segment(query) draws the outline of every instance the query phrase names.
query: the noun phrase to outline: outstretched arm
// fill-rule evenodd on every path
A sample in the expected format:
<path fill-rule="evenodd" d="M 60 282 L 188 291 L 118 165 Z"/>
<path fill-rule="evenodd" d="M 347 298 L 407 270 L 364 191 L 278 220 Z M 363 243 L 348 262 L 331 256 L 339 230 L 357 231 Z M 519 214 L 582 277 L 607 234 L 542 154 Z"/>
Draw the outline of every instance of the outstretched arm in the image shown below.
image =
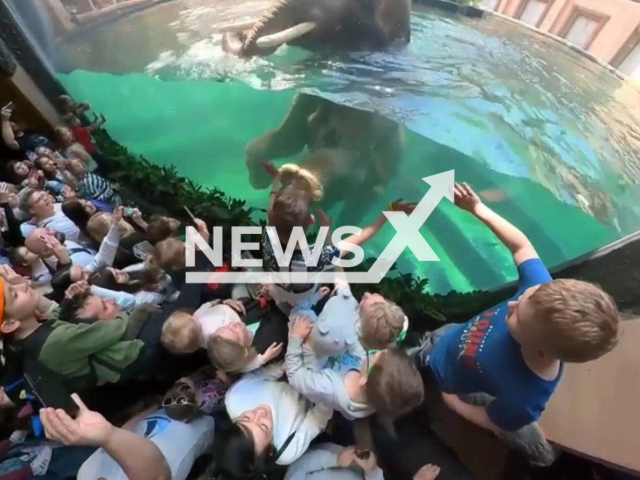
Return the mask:
<path fill-rule="evenodd" d="M 384 213 L 380 213 L 376 220 L 368 226 L 362 229 L 359 234 L 352 235 L 341 241 L 341 243 L 351 243 L 360 246 L 362 245 L 380 231 L 386 222 L 387 218 Z M 409 214 L 415 209 L 416 205 L 415 203 L 406 203 L 401 200 L 403 199 L 397 199 L 390 204 L 386 209 L 390 211 L 403 211 Z M 341 256 L 343 256 L 349 251 L 347 250 L 341 249 Z"/>
<path fill-rule="evenodd" d="M 492 230 L 492 231 L 512 253 L 516 265 L 519 265 L 525 261 L 533 258 L 537 258 L 538 254 L 530 241 L 523 232 L 509 222 L 484 204 L 470 186 L 466 183 L 456 183 L 454 191 L 455 203 L 459 208 L 466 210 L 474 215 Z"/>
<path fill-rule="evenodd" d="M 89 132 L 93 132 L 101 128 L 106 122 L 106 118 L 102 115 L 101 114 L 99 121 L 97 116 L 95 116 L 96 120 L 96 121 L 92 122 L 87 128 Z"/>
<path fill-rule="evenodd" d="M 10 119 L 12 111 L 7 108 L 3 108 L 0 114 L 1 118 L 1 124 L 2 136 L 3 140 L 7 147 L 13 150 L 19 150 L 20 146 L 15 137 L 13 130 L 11 126 Z"/>
<path fill-rule="evenodd" d="M 40 416 L 47 438 L 59 441 L 67 445 L 81 445 L 101 447 L 110 455 L 122 469 L 129 480 L 171 480 L 171 472 L 163 455 L 156 445 L 130 431 L 115 427 L 106 420 L 101 414 L 89 410 L 75 393 L 71 396 L 80 409 L 75 419 L 70 417 L 63 409 L 41 408 Z"/>

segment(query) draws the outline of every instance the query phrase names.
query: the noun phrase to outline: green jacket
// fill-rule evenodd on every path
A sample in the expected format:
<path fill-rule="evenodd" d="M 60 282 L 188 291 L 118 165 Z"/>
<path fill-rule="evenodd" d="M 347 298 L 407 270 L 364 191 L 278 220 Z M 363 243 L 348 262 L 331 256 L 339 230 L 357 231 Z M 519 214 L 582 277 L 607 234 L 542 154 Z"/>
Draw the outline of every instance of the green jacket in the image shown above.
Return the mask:
<path fill-rule="evenodd" d="M 67 378 L 76 385 L 87 386 L 94 384 L 101 385 L 107 383 L 113 383 L 119 380 L 121 371 L 137 359 L 144 344 L 141 340 L 126 340 L 128 319 L 123 316 L 112 320 L 103 320 L 90 324 L 75 324 L 55 319 L 50 319 L 52 330 L 43 346 L 38 357 L 39 362 L 46 366 L 51 370 Z"/>

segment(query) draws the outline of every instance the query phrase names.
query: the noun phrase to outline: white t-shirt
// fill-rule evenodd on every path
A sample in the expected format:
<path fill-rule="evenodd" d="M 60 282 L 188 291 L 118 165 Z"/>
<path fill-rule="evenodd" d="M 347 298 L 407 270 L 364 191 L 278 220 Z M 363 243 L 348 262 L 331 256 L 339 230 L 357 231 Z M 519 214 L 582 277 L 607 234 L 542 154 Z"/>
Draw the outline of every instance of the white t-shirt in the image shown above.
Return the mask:
<path fill-rule="evenodd" d="M 235 420 L 245 412 L 264 404 L 270 406 L 273 417 L 273 426 L 272 443 L 277 451 L 282 448 L 289 437 L 295 433 L 291 441 L 276 462 L 281 465 L 289 465 L 300 457 L 308 448 L 312 440 L 324 430 L 333 413 L 333 409 L 324 405 L 313 405 L 309 402 L 298 392 L 286 382 L 276 381 L 262 376 L 259 371 L 246 374 L 229 389 L 225 398 L 225 406 L 231 419 Z"/>
<path fill-rule="evenodd" d="M 55 214 L 37 223 L 37 226 L 33 221 L 26 222 L 21 225 L 21 231 L 25 239 L 31 231 L 38 227 L 47 228 L 64 234 L 66 240 L 73 241 L 78 241 L 80 234 L 80 230 L 62 211 L 60 202 L 53 205 Z"/>
<path fill-rule="evenodd" d="M 213 442 L 214 434 L 214 421 L 212 417 L 202 415 L 188 423 L 173 420 L 166 415 L 165 410 L 161 409 L 149 415 L 136 426 L 133 431 L 140 436 L 146 438 L 157 446 L 165 458 L 172 474 L 172 480 L 186 480 L 195 460 L 207 451 Z M 77 480 L 97 480 L 101 477 L 111 480 L 128 480 L 123 470 L 101 447 L 85 461 L 78 472 Z"/>
<path fill-rule="evenodd" d="M 209 301 L 203 305 L 194 313 L 193 317 L 201 328 L 202 336 L 205 341 L 219 329 L 236 322 L 243 323 L 238 314 L 233 308 L 223 304 L 212 305 Z"/>

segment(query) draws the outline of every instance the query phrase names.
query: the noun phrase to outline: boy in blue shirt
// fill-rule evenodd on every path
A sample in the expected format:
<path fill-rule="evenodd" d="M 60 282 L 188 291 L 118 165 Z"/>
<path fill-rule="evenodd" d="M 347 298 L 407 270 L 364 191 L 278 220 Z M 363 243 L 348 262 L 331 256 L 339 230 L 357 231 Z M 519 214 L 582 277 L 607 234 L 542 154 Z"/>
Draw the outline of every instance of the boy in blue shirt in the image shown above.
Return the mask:
<path fill-rule="evenodd" d="M 540 417 L 562 374 L 563 362 L 586 362 L 599 358 L 614 347 L 618 340 L 619 313 L 612 298 L 594 284 L 568 279 L 553 280 L 528 239 L 522 232 L 484 204 L 467 183 L 455 185 L 455 204 L 471 213 L 488 226 L 512 253 L 519 275 L 518 291 L 513 298 L 497 305 L 465 323 L 448 325 L 428 335 L 420 346 L 409 352 L 420 367 L 429 367 L 442 391 L 443 400 L 449 407 L 469 421 L 493 432 L 502 438 L 513 440 L 529 453 L 536 448 L 531 442 L 546 443 L 540 431 L 533 423 Z M 482 394 L 490 400 L 483 405 L 466 403 L 458 395 Z M 529 426 L 521 435 L 508 435 Z"/>

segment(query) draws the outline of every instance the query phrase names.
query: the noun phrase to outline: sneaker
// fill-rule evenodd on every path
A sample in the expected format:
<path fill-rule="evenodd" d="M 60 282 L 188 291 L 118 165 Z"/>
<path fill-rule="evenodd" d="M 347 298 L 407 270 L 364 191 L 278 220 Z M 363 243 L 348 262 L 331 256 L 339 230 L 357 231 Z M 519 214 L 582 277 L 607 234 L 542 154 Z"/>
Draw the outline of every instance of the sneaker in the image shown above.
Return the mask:
<path fill-rule="evenodd" d="M 30 465 L 32 472 L 34 476 L 46 474 L 52 457 L 52 448 L 47 445 L 42 447 L 42 448 Z"/>
<path fill-rule="evenodd" d="M 12 445 L 23 443 L 26 439 L 28 435 L 28 431 L 26 430 L 17 430 L 10 434 L 12 435 L 8 438 Z"/>

